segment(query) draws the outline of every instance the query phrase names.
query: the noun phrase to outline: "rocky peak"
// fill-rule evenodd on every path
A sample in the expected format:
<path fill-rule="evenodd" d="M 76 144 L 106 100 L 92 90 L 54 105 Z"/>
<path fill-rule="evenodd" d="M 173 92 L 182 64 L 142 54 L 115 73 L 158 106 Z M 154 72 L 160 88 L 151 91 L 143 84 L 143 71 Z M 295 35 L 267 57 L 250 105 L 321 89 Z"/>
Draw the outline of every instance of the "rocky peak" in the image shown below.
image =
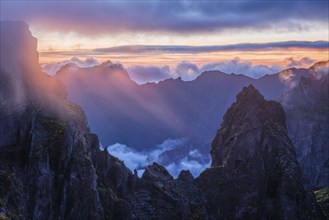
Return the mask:
<path fill-rule="evenodd" d="M 146 167 L 144 172 L 141 178 L 152 182 L 166 182 L 172 180 L 173 180 L 173 178 L 166 169 L 162 166 L 155 162 L 153 162 L 153 164 Z"/>
<path fill-rule="evenodd" d="M 317 212 L 310 195 L 303 188 L 298 164 L 296 159 L 294 147 L 289 139 L 285 125 L 285 115 L 283 109 L 279 103 L 265 100 L 253 86 L 247 86 L 237 96 L 237 101 L 227 110 L 222 124 L 212 144 L 211 154 L 213 167 L 203 172 L 197 180 L 206 193 L 210 215 L 215 219 L 247 219 L 251 217 L 258 219 L 303 219 L 314 218 Z M 321 214 L 315 218 L 322 218 Z"/>
<path fill-rule="evenodd" d="M 329 60 L 325 61 L 323 61 L 315 63 L 312 67 L 309 68 L 309 70 L 314 74 L 312 75 L 318 78 L 322 76 L 323 75 L 328 75 L 329 73 Z"/>
<path fill-rule="evenodd" d="M 264 98 L 255 87 L 251 84 L 248 86 L 243 88 L 241 92 L 237 95 L 237 102 L 248 103 L 251 101 L 251 102 L 262 101 L 264 100 Z"/>
<path fill-rule="evenodd" d="M 194 178 L 190 171 L 188 170 L 183 170 L 179 173 L 178 180 L 183 181 L 187 181 L 185 182 L 192 181 L 194 180 Z"/>
<path fill-rule="evenodd" d="M 216 137 L 213 142 L 211 153 L 212 159 L 212 166 L 219 166 L 217 165 L 226 166 L 231 160 L 232 156 L 241 159 L 251 159 L 257 151 L 255 146 L 251 147 L 244 145 L 240 146 L 234 145 L 236 141 L 242 138 L 246 138 L 248 142 L 255 143 L 261 143 L 262 139 L 262 133 L 272 130 L 277 132 L 286 131 L 284 111 L 279 103 L 272 101 L 266 101 L 262 95 L 251 85 L 244 88 L 237 96 L 237 100 L 228 110 L 225 115 L 220 129 Z M 225 145 L 236 146 L 233 148 L 226 148 Z"/>

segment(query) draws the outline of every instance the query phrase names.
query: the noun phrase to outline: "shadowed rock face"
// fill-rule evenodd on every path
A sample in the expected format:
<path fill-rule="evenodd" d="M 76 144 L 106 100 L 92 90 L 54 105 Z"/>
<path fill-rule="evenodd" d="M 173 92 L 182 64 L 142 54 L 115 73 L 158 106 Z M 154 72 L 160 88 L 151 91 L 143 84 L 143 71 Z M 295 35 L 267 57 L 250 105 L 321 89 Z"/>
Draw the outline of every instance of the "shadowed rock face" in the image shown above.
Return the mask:
<path fill-rule="evenodd" d="M 289 141 L 287 134 L 285 123 L 285 115 L 283 110 L 279 103 L 272 101 L 265 101 L 263 96 L 252 86 L 244 88 L 237 96 L 237 100 L 226 113 L 220 129 L 213 141 L 211 153 L 212 159 L 212 166 L 223 166 L 233 168 L 244 162 L 247 159 L 253 159 L 254 156 L 260 153 L 261 144 L 267 140 L 267 136 L 277 135 L 277 138 L 283 138 L 287 142 L 288 148 L 292 152 L 294 151 L 292 144 L 288 145 Z M 257 166 L 260 164 L 254 164 Z"/>
<path fill-rule="evenodd" d="M 152 165 L 148 166 L 143 174 L 141 179 L 138 179 L 136 185 L 134 193 L 130 194 L 127 199 L 132 207 L 133 212 L 137 219 L 203 219 L 207 219 L 207 215 L 205 206 L 206 202 L 205 198 L 202 193 L 202 192 L 193 179 L 192 174 L 185 172 L 179 176 L 182 178 L 175 179 L 168 173 L 166 169 L 157 163 L 153 163 Z"/>
<path fill-rule="evenodd" d="M 193 175 L 191 174 L 189 170 L 182 170 L 179 175 L 177 179 L 183 181 L 193 181 L 194 179 Z"/>
<path fill-rule="evenodd" d="M 28 30 L 28 26 L 22 22 L 8 22 L 1 22 L 1 85 L 0 164 L 0 200 L 1 212 L 13 219 L 102 219 L 109 210 L 115 216 L 112 212 L 115 206 L 122 204 L 113 197 L 103 198 L 100 193 L 99 185 L 105 182 L 112 185 L 112 195 L 127 190 L 130 173 L 123 163 L 99 150 L 99 145 L 97 137 L 90 133 L 84 113 L 80 107 L 68 101 L 65 97 L 65 89 L 60 82 L 45 75 L 40 70 L 36 48 L 36 42 Z M 112 204 L 104 211 L 106 201 Z M 102 167 L 95 171 L 95 166 L 102 163 Z"/>
<path fill-rule="evenodd" d="M 302 184 L 294 148 L 287 134 L 284 111 L 279 103 L 265 100 L 253 86 L 247 86 L 237 96 L 237 100 L 226 112 L 222 125 L 213 141 L 211 153 L 212 159 L 212 167 L 201 174 L 197 181 L 205 193 L 208 203 L 207 207 L 210 217 L 217 219 L 242 219 L 246 218 L 267 219 L 307 219 L 316 217 L 311 197 L 305 191 Z"/>
<path fill-rule="evenodd" d="M 165 168 L 158 164 L 154 162 L 151 166 L 146 167 L 146 168 L 142 176 L 143 179 L 156 182 L 163 182 L 173 180 L 173 178 Z"/>
<path fill-rule="evenodd" d="M 329 187 L 329 104 L 329 83 L 328 66 L 327 69 L 327 73 L 314 78 L 305 77 L 301 78 L 299 84 L 283 96 L 282 102 L 286 112 L 287 118 L 287 126 L 289 135 L 296 149 L 297 159 L 301 167 L 302 177 L 305 188 Z"/>

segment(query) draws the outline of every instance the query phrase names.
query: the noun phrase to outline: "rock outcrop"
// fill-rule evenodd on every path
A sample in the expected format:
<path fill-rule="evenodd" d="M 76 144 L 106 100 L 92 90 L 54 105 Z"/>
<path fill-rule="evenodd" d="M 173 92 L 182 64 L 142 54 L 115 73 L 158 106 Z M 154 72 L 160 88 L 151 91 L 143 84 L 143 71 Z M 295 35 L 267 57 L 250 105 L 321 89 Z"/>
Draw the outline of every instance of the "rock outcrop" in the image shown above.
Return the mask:
<path fill-rule="evenodd" d="M 317 189 L 313 191 L 314 194 L 317 201 L 320 206 L 321 209 L 323 213 L 326 217 L 328 220 L 329 218 L 329 188 L 325 187 L 323 188 Z"/>
<path fill-rule="evenodd" d="M 204 192 L 207 200 L 207 208 L 210 219 L 319 219 L 323 218 L 312 196 L 305 191 L 302 184 L 299 168 L 295 154 L 295 150 L 287 134 L 284 111 L 279 103 L 272 101 L 266 101 L 254 87 L 250 85 L 242 90 L 237 96 L 237 100 L 226 112 L 222 125 L 213 141 L 211 153 L 212 159 L 212 167 L 201 174 L 197 181 Z"/>
<path fill-rule="evenodd" d="M 201 219 L 207 219 L 207 215 L 205 206 L 206 202 L 205 198 L 197 185 L 187 173 L 179 176 L 186 176 L 186 178 L 175 179 L 170 175 L 166 169 L 157 163 L 154 163 L 146 168 L 141 179 L 138 179 L 134 193 L 128 196 L 128 200 L 132 208 L 133 213 L 137 219 Z"/>

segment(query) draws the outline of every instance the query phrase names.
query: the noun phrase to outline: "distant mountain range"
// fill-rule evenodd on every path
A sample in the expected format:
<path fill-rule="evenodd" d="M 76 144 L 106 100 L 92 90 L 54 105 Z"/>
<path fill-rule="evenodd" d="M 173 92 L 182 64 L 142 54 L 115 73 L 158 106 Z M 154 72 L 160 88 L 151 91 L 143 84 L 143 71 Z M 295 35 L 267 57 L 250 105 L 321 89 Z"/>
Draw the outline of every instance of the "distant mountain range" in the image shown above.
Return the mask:
<path fill-rule="evenodd" d="M 192 81 L 182 81 L 181 78 L 164 80 L 158 83 L 147 83 L 143 85 L 139 85 L 132 81 L 121 65 L 106 62 L 101 65 L 89 68 L 80 68 L 74 64 L 67 64 L 57 72 L 56 78 L 62 80 L 67 88 L 70 99 L 82 106 L 87 115 L 91 129 L 100 136 L 103 145 L 108 145 L 116 143 L 121 143 L 139 149 L 151 148 L 167 139 L 186 138 L 195 146 L 209 144 L 219 125 L 226 110 L 234 100 L 235 94 L 245 86 L 252 84 L 263 93 L 267 99 L 277 100 L 294 85 L 298 83 L 300 77 L 314 77 L 313 69 L 298 69 L 292 68 L 273 75 L 268 75 L 258 79 L 253 79 L 243 75 L 227 74 L 217 71 L 210 71 L 202 73 L 198 78 Z"/>
<path fill-rule="evenodd" d="M 329 61 L 319 62 L 308 68 L 291 68 L 272 75 L 267 75 L 258 79 L 250 78 L 244 75 L 228 74 L 218 71 L 206 71 L 193 81 L 184 81 L 180 78 L 164 80 L 158 83 L 147 83 L 140 86 L 130 79 L 126 71 L 121 65 L 112 63 L 108 61 L 98 66 L 87 68 L 80 68 L 74 64 L 67 64 L 58 71 L 55 78 L 62 80 L 68 91 L 69 99 L 81 105 L 87 115 L 91 130 L 97 134 L 104 146 L 120 143 L 140 151 L 148 151 L 168 139 L 178 139 L 182 138 L 185 140 L 180 146 L 164 151 L 156 161 L 164 165 L 168 165 L 185 157 L 195 149 L 199 152 L 199 156 L 193 159 L 205 164 L 209 159 L 211 141 L 215 134 L 226 110 L 233 102 L 237 93 L 245 86 L 252 84 L 268 99 L 281 102 L 288 114 L 288 130 L 297 150 L 298 158 L 309 157 L 308 153 L 304 153 L 306 148 L 318 155 L 326 155 L 329 136 L 329 130 L 325 124 L 328 120 L 329 111 L 327 107 L 329 90 L 328 75 Z M 312 187 L 326 185 L 327 175 L 322 175 L 321 179 L 316 180 L 318 165 L 329 172 L 329 156 L 325 156 L 320 160 L 312 160 L 302 167 L 305 172 L 304 181 L 308 182 L 307 186 Z M 311 103 L 316 103 L 323 115 L 318 117 L 318 113 L 314 111 L 314 126 L 310 128 L 308 117 L 297 116 L 305 113 L 299 104 L 300 101 L 309 103 L 306 107 L 311 111 L 316 107 Z M 315 81 L 309 87 L 322 88 L 321 92 L 315 93 L 311 96 L 303 94 L 299 95 L 292 95 L 307 80 Z M 309 179 L 310 173 L 316 174 L 316 178 Z"/>

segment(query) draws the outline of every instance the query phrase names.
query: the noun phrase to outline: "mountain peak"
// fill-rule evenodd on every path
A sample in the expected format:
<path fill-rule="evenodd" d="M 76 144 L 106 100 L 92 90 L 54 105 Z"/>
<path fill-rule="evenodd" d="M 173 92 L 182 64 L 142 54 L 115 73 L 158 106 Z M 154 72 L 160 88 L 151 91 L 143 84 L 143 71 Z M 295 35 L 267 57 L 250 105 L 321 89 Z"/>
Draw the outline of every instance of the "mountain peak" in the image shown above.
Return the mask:
<path fill-rule="evenodd" d="M 193 181 L 194 179 L 194 178 L 190 171 L 188 170 L 181 170 L 180 174 L 179 172 L 178 180 L 185 181 Z"/>
<path fill-rule="evenodd" d="M 173 180 L 173 178 L 166 169 L 162 166 L 155 162 L 153 162 L 153 164 L 146 167 L 146 168 L 141 178 L 152 182 L 165 182 L 171 180 Z"/>
<path fill-rule="evenodd" d="M 322 75 L 328 75 L 329 73 L 329 60 L 325 61 L 321 61 L 316 63 L 308 69 L 313 73 L 313 75 L 317 78 L 321 78 Z"/>
<path fill-rule="evenodd" d="M 244 219 L 250 217 L 258 219 L 299 219 L 303 215 L 307 219 L 314 215 L 311 204 L 303 187 L 294 147 L 289 139 L 285 125 L 285 114 L 280 104 L 273 101 L 268 101 L 251 85 L 242 90 L 237 97 L 237 102 L 232 105 L 225 115 L 222 125 L 213 141 L 211 153 L 212 159 L 212 167 L 201 174 L 198 180 L 203 190 L 207 191 L 206 197 L 215 214 L 215 219 Z M 219 196 L 213 192 L 220 192 Z M 265 204 L 261 208 L 258 204 Z"/>
<path fill-rule="evenodd" d="M 239 158 L 252 156 L 255 149 L 247 148 L 245 153 L 242 149 L 234 150 L 230 148 L 225 149 L 226 140 L 229 136 L 229 143 L 231 144 L 239 140 L 246 135 L 249 135 L 247 142 L 249 143 L 253 138 L 255 143 L 260 142 L 259 134 L 267 130 L 286 131 L 285 120 L 285 114 L 283 109 L 279 103 L 265 100 L 264 98 L 254 86 L 250 85 L 248 87 L 244 87 L 241 92 L 237 96 L 237 100 L 228 110 L 224 116 L 224 119 L 218 134 L 213 143 L 212 154 L 212 165 L 216 166 L 220 165 L 225 166 L 230 163 L 231 153 L 237 154 Z M 238 145 L 234 145 L 235 148 L 238 148 Z M 231 151 L 230 152 L 225 153 L 226 150 Z M 244 144 L 242 148 L 246 147 Z M 219 141 L 222 144 L 218 144 Z"/>
<path fill-rule="evenodd" d="M 237 95 L 237 102 L 249 102 L 251 100 L 259 100 L 263 101 L 264 99 L 264 98 L 255 87 L 251 84 L 248 86 L 243 88 L 241 92 Z"/>

